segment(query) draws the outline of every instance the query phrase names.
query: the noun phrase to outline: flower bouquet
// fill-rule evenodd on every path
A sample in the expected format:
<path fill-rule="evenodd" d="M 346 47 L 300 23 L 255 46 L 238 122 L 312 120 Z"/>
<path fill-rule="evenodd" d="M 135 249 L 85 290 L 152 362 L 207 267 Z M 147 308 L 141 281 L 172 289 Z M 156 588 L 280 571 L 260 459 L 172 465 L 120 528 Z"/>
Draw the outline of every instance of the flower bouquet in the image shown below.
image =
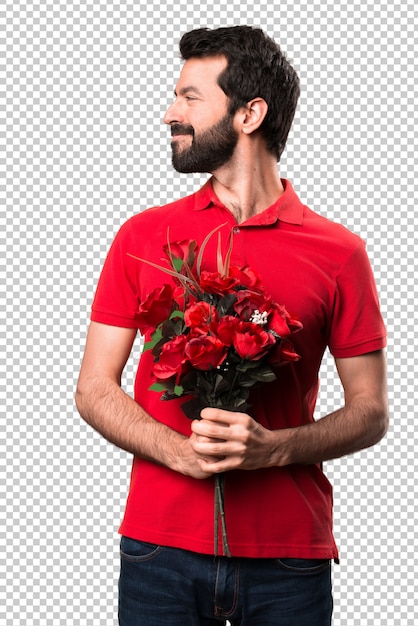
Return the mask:
<path fill-rule="evenodd" d="M 221 226 L 208 234 L 199 251 L 196 241 L 168 242 L 164 248 L 169 266 L 158 265 L 145 259 L 137 259 L 160 269 L 173 278 L 172 283 L 159 286 L 138 306 L 137 319 L 141 332 L 151 332 L 151 338 L 144 346 L 144 350 L 150 350 L 154 358 L 152 373 L 154 382 L 149 389 L 162 393 L 161 400 L 185 397 L 182 409 L 189 419 L 199 419 L 201 408 L 212 407 L 248 412 L 250 405 L 248 401 L 251 387 L 276 380 L 279 364 L 300 359 L 288 337 L 303 327 L 301 322 L 290 315 L 284 306 L 275 303 L 265 290 L 257 273 L 247 266 L 241 268 L 231 265 L 232 238 L 225 259 L 221 255 L 219 239 L 217 255 L 217 272 L 202 270 L 203 255 L 208 240 Z M 215 555 L 218 550 L 218 525 L 221 520 L 224 555 L 230 556 L 227 538 L 224 505 L 224 475 L 215 476 Z"/>

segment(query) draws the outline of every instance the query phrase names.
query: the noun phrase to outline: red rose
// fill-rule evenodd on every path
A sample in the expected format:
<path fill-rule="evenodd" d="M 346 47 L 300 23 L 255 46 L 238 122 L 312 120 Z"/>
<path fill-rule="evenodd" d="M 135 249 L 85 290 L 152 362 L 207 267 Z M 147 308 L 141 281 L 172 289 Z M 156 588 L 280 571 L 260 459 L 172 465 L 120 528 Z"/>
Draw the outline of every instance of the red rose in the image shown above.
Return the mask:
<path fill-rule="evenodd" d="M 289 315 L 289 319 L 288 319 L 287 323 L 290 329 L 293 333 L 298 331 L 302 329 L 303 325 L 301 321 L 296 318 Z"/>
<path fill-rule="evenodd" d="M 184 366 L 186 361 L 184 351 L 187 339 L 184 335 L 178 335 L 163 345 L 159 356 L 159 360 L 153 364 L 153 374 L 158 379 L 168 379 L 175 375 L 176 375 L 177 383 L 185 368 Z"/>
<path fill-rule="evenodd" d="M 291 317 L 285 307 L 276 303 L 270 303 L 266 306 L 262 306 L 260 309 L 261 312 L 266 311 L 268 314 L 268 322 L 267 326 L 269 330 L 273 330 L 278 335 L 283 338 L 288 336 L 293 332 L 297 331 L 303 327 L 302 323 Z"/>
<path fill-rule="evenodd" d="M 140 304 L 136 314 L 136 319 L 141 332 L 144 333 L 148 330 L 154 330 L 157 326 L 168 318 L 173 310 L 174 306 L 173 289 L 171 285 L 166 284 L 161 287 L 158 287 L 151 292 L 145 300 L 145 301 Z"/>
<path fill-rule="evenodd" d="M 222 295 L 225 295 L 234 289 L 233 288 L 239 284 L 236 278 L 229 276 L 225 277 L 217 272 L 202 271 L 199 283 L 200 283 L 200 287 L 203 292 Z"/>
<path fill-rule="evenodd" d="M 222 342 L 226 346 L 232 346 L 233 342 L 237 329 L 241 321 L 236 317 L 229 315 L 224 315 L 220 320 L 218 324 L 216 329 L 216 333 L 218 337 Z"/>
<path fill-rule="evenodd" d="M 248 322 L 241 322 L 238 328 L 234 338 L 233 344 L 236 351 L 241 358 L 250 360 L 252 361 L 261 359 L 275 344 L 275 340 L 272 334 L 265 331 L 258 325 Z"/>
<path fill-rule="evenodd" d="M 185 348 L 185 354 L 191 365 L 197 369 L 206 371 L 218 367 L 224 360 L 226 356 L 226 346 L 216 337 L 209 335 L 200 335 L 200 336 L 192 338 L 187 344 Z"/>
<path fill-rule="evenodd" d="M 173 242 L 169 244 L 165 244 L 162 248 L 169 259 L 180 259 L 188 264 L 191 269 L 194 263 L 195 257 L 197 250 L 197 245 L 196 241 L 192 240 L 181 240 L 183 241 Z"/>
<path fill-rule="evenodd" d="M 261 310 L 262 305 L 266 306 L 266 297 L 259 293 L 248 290 L 240 290 L 236 292 L 237 300 L 234 305 L 234 309 L 241 319 L 245 321 L 249 321 L 251 317 L 256 310 Z"/>
<path fill-rule="evenodd" d="M 278 364 L 283 362 L 292 361 L 297 361 L 300 359 L 300 355 L 296 353 L 292 342 L 286 339 L 281 341 L 273 351 L 271 357 L 268 361 L 272 364 Z"/>
<path fill-rule="evenodd" d="M 185 288 L 179 285 L 178 285 L 174 287 L 173 292 L 173 298 L 176 304 L 180 310 L 184 310 L 185 305 L 186 301 L 187 295 Z"/>
<path fill-rule="evenodd" d="M 216 323 L 218 319 L 218 315 L 215 307 L 203 301 L 200 301 L 188 307 L 185 312 L 184 317 L 185 324 L 196 332 L 197 331 L 206 334 Z"/>
<path fill-rule="evenodd" d="M 229 271 L 229 276 L 236 278 L 241 286 L 246 287 L 250 289 L 255 290 L 262 292 L 264 291 L 261 280 L 260 276 L 253 270 L 248 266 L 241 268 L 234 266 L 230 266 Z"/>

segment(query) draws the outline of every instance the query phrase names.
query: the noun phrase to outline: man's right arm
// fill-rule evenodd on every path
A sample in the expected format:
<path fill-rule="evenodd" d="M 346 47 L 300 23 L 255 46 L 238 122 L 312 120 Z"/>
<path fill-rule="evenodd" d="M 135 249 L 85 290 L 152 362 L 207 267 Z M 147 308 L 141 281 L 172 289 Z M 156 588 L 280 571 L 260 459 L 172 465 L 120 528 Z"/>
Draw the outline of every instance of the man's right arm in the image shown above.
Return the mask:
<path fill-rule="evenodd" d="M 198 461 L 198 456 L 193 450 L 190 444 L 191 440 L 154 419 L 135 401 L 121 389 L 121 376 L 132 347 L 136 334 L 136 330 L 106 325 L 92 322 L 89 329 L 75 397 L 77 407 L 82 418 L 109 441 L 121 448 L 137 456 L 168 467 L 183 474 L 201 479 L 210 475 L 201 470 Z"/>

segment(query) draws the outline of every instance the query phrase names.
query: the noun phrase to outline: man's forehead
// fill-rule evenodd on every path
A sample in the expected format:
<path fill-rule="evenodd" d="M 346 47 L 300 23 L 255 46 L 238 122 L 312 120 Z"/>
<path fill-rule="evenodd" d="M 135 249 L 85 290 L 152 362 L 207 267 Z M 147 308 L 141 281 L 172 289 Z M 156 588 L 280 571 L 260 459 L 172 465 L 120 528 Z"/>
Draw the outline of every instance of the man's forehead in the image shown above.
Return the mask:
<path fill-rule="evenodd" d="M 203 93 L 197 86 L 193 85 L 189 84 L 191 85 L 180 86 L 179 88 L 175 88 L 174 93 L 177 97 L 177 95 L 184 96 L 188 94 L 193 94 L 193 93 L 199 96 L 203 95 Z"/>
<path fill-rule="evenodd" d="M 203 92 L 206 85 L 210 84 L 217 85 L 217 78 L 227 66 L 227 59 L 222 55 L 214 56 L 200 58 L 194 57 L 186 60 L 183 66 L 177 83 L 176 90 L 179 94 L 186 89 L 191 90 L 198 90 Z"/>

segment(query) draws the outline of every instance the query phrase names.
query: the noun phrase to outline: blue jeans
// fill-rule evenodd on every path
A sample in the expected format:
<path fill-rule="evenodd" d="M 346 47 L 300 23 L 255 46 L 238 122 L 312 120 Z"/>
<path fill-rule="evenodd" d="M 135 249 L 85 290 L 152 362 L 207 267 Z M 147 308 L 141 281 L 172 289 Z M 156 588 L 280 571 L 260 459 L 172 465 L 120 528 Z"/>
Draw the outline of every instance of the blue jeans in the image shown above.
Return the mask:
<path fill-rule="evenodd" d="M 228 621 L 234 626 L 330 626 L 332 613 L 331 566 L 329 560 L 299 559 L 259 559 L 214 557 L 172 548 L 163 547 L 122 537 L 121 544 L 121 569 L 119 585 L 119 626 L 218 626 Z"/>

